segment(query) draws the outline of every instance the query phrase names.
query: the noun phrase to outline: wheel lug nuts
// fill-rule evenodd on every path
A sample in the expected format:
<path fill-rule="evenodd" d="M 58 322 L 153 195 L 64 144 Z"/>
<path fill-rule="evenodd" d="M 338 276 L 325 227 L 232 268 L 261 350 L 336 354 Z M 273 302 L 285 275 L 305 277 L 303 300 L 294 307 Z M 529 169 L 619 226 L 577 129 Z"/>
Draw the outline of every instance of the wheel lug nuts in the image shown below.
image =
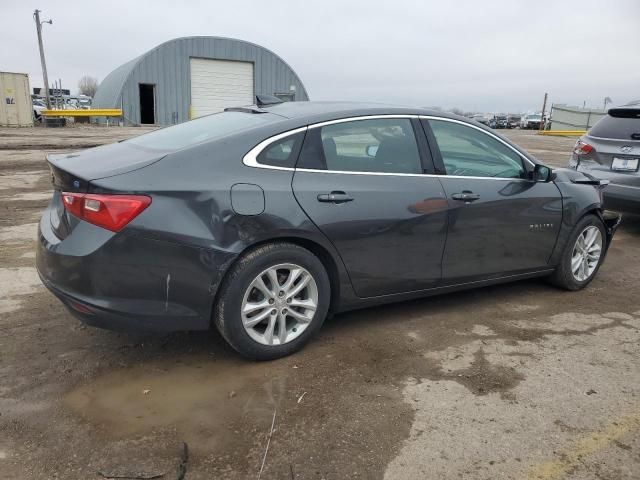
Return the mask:
<path fill-rule="evenodd" d="M 292 301 L 291 297 L 290 299 L 289 297 L 287 300 L 287 303 L 291 303 Z"/>
<path fill-rule="evenodd" d="M 282 312 L 283 315 L 286 315 L 287 313 L 287 309 L 283 309 Z"/>
<path fill-rule="evenodd" d="M 270 298 L 268 302 L 270 303 L 268 304 L 272 304 L 274 303 L 274 299 L 272 298 Z"/>
<path fill-rule="evenodd" d="M 284 291 L 280 291 L 278 295 L 280 296 L 278 297 L 283 297 L 284 295 Z"/>
<path fill-rule="evenodd" d="M 272 316 L 273 315 L 277 314 L 277 310 L 275 309 L 274 308 L 271 312 Z"/>

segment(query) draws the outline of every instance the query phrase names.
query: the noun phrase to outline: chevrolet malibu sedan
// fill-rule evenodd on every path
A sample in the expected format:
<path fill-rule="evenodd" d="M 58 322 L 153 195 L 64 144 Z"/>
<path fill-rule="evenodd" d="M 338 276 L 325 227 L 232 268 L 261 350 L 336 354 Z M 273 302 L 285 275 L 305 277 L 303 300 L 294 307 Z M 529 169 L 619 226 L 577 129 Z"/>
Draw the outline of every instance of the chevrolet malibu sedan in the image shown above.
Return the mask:
<path fill-rule="evenodd" d="M 90 325 L 118 330 L 205 330 L 214 325 L 233 348 L 250 359 L 273 359 L 297 351 L 320 327 L 329 313 L 531 277 L 547 277 L 555 284 L 570 291 L 584 288 L 597 274 L 620 218 L 602 210 L 602 183 L 573 170 L 551 170 L 518 147 L 481 124 L 454 115 L 420 109 L 346 103 L 277 103 L 264 99 L 253 106 L 236 108 L 113 144 L 69 154 L 48 155 L 55 193 L 40 222 L 37 267 L 43 282 L 75 316 Z"/>

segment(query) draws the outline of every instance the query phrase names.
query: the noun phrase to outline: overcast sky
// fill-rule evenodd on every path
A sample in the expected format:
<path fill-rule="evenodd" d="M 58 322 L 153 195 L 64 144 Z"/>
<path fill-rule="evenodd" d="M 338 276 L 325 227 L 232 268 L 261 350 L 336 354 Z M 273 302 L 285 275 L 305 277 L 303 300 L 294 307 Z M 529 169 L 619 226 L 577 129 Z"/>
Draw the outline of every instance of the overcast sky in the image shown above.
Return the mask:
<path fill-rule="evenodd" d="M 76 92 L 78 79 L 85 73 L 102 79 L 116 67 L 171 38 L 196 35 L 226 36 L 246 40 L 268 47 L 290 64 L 302 79 L 312 100 L 366 100 L 491 112 L 540 110 L 544 92 L 548 91 L 552 102 L 601 107 L 605 95 L 618 104 L 640 98 L 640 0 L 566 1 L 525 0 L 497 1 L 311 0 L 107 1 L 0 0 L 2 23 L 0 31 L 0 71 L 28 72 L 32 87 L 43 85 L 32 10 L 42 9 L 42 20 L 53 18 L 53 25 L 43 25 L 49 80 L 61 78 L 64 87 Z"/>

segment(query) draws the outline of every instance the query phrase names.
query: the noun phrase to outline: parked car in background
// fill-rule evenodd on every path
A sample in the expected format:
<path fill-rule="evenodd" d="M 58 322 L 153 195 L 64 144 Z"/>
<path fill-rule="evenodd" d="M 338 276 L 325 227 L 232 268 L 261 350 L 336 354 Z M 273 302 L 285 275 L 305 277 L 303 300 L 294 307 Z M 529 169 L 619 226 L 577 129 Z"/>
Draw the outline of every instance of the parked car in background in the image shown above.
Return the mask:
<path fill-rule="evenodd" d="M 73 106 L 73 108 L 80 109 L 87 109 L 91 108 L 92 98 L 88 96 L 84 95 L 75 95 L 66 97 L 66 103 Z"/>
<path fill-rule="evenodd" d="M 521 117 L 520 115 L 508 115 L 507 120 L 507 128 L 511 129 L 520 127 Z"/>
<path fill-rule="evenodd" d="M 41 121 L 41 112 L 46 109 L 46 105 L 44 101 L 37 99 L 32 99 L 33 116 L 35 121 Z"/>
<path fill-rule="evenodd" d="M 569 167 L 589 175 L 597 179 L 605 180 L 611 182 L 604 192 L 604 204 L 606 208 L 617 210 L 640 213 L 640 103 L 609 109 L 607 115 L 601 119 L 584 135 L 577 141 L 569 163 Z"/>
<path fill-rule="evenodd" d="M 508 124 L 507 117 L 506 115 L 497 115 L 493 118 L 495 118 L 495 128 L 500 129 L 504 129 L 508 128 Z"/>
<path fill-rule="evenodd" d="M 232 109 L 117 143 L 80 152 L 48 155 L 54 194 L 40 221 L 36 263 L 43 282 L 74 315 L 90 325 L 122 330 L 205 330 L 214 325 L 238 352 L 253 359 L 275 359 L 300 349 L 320 327 L 329 313 L 531 277 L 547 277 L 559 287 L 575 291 L 589 285 L 602 263 L 620 217 L 603 212 L 601 202 L 601 184 L 569 168 L 552 171 L 509 140 L 465 118 L 439 111 L 371 104 L 316 102 L 268 102 Z"/>
<path fill-rule="evenodd" d="M 542 119 L 542 115 L 537 113 L 535 114 L 527 114 L 523 116 L 520 122 L 520 128 L 525 129 L 539 129 Z"/>

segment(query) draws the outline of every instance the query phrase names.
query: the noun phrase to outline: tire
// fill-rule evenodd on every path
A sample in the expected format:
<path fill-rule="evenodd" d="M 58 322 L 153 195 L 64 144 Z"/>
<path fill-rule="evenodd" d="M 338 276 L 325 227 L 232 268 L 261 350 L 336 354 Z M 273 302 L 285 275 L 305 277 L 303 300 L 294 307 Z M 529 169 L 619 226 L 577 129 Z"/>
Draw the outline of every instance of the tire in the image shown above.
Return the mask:
<path fill-rule="evenodd" d="M 299 350 L 319 330 L 327 315 L 331 296 L 330 280 L 326 271 L 319 259 L 308 250 L 295 244 L 282 242 L 262 245 L 242 256 L 233 266 L 223 282 L 214 310 L 214 324 L 225 339 L 240 355 L 255 360 L 271 360 L 289 355 Z M 287 285 L 287 280 L 296 276 L 297 285 L 293 285 L 285 295 L 281 295 Z M 264 305 L 264 301 L 273 303 L 255 312 L 245 313 L 249 308 Z M 303 279 L 308 283 L 295 295 L 288 295 L 303 283 Z M 268 316 L 253 326 L 248 326 L 264 314 Z M 272 282 L 274 270 L 278 284 L 277 289 Z M 315 300 L 315 309 L 310 308 Z M 305 321 L 300 320 L 304 315 Z"/>
<path fill-rule="evenodd" d="M 592 214 L 588 214 L 578 221 L 571 234 L 562 254 L 560 261 L 554 272 L 549 278 L 550 282 L 556 286 L 571 291 L 577 291 L 587 286 L 593 279 L 596 275 L 603 261 L 606 250 L 606 237 L 604 225 L 598 217 Z M 578 238 L 584 234 L 586 230 L 593 227 L 597 228 L 600 233 L 601 245 L 598 259 L 592 271 L 588 272 L 587 278 L 580 278 L 580 274 L 576 275 L 572 269 L 572 263 L 578 247 L 576 245 Z"/>

